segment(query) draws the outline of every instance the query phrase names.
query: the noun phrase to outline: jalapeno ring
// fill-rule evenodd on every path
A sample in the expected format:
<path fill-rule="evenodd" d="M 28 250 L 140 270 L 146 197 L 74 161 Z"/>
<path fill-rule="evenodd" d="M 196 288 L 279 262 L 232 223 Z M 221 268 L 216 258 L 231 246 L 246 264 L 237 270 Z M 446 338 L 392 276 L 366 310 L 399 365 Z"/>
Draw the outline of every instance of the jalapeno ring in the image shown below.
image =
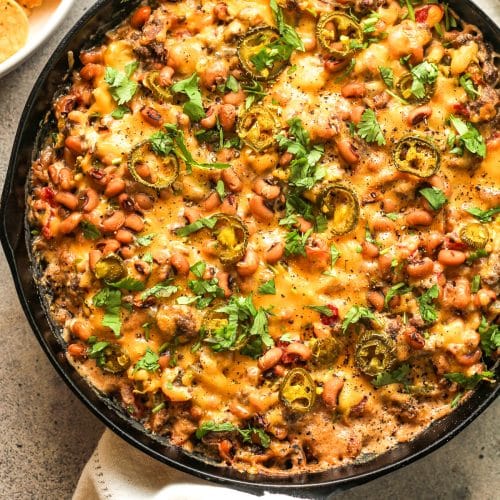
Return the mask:
<path fill-rule="evenodd" d="M 356 227 L 359 217 L 359 202 L 356 193 L 350 188 L 341 184 L 329 184 L 320 193 L 318 197 L 318 203 L 319 211 L 330 220 L 329 228 L 334 235 L 342 235 L 348 233 Z"/>
<path fill-rule="evenodd" d="M 425 83 L 424 86 L 425 92 L 424 97 L 418 98 L 413 94 L 412 89 L 413 82 L 414 78 L 410 72 L 406 72 L 400 77 L 396 83 L 396 88 L 400 96 L 406 101 L 413 104 L 416 103 L 424 103 L 429 101 L 432 97 L 435 91 L 435 83 Z"/>
<path fill-rule="evenodd" d="M 238 217 L 220 213 L 212 215 L 217 221 L 211 231 L 215 237 L 217 242 L 217 250 L 219 259 L 222 264 L 228 265 L 233 264 L 242 259 L 246 251 L 248 239 L 248 230 L 244 222 Z"/>
<path fill-rule="evenodd" d="M 319 366 L 325 366 L 333 364 L 337 358 L 339 354 L 340 348 L 338 341 L 332 337 L 325 337 L 327 338 L 314 339 L 311 344 L 312 358 L 312 364 Z"/>
<path fill-rule="evenodd" d="M 478 223 L 469 223 L 460 230 L 460 237 L 463 242 L 467 244 L 470 248 L 475 249 L 481 249 L 485 247 L 488 242 L 489 238 L 489 232 L 486 226 L 482 224 Z"/>
<path fill-rule="evenodd" d="M 343 59 L 348 57 L 355 51 L 355 47 L 361 46 L 363 39 L 363 33 L 360 25 L 357 21 L 345 14 L 337 12 L 322 14 L 316 26 L 316 36 L 321 47 L 336 57 Z"/>
<path fill-rule="evenodd" d="M 275 136 L 278 132 L 278 124 L 275 114 L 269 109 L 262 105 L 258 104 L 253 106 L 241 116 L 238 121 L 237 130 L 238 135 L 245 144 L 257 152 L 263 151 L 275 143 Z"/>
<path fill-rule="evenodd" d="M 130 365 L 130 356 L 126 353 L 122 347 L 116 344 L 111 344 L 103 350 L 104 357 L 104 361 L 99 365 L 103 371 L 108 372 L 114 374 L 120 373 L 126 370 Z"/>
<path fill-rule="evenodd" d="M 110 254 L 98 260 L 95 266 L 94 273 L 97 278 L 103 280 L 108 283 L 114 283 L 124 278 L 127 274 L 127 269 L 122 259 L 117 254 Z"/>
<path fill-rule="evenodd" d="M 390 371 L 394 366 L 397 360 L 395 352 L 395 343 L 393 339 L 384 333 L 375 331 L 368 331 L 360 337 L 356 345 L 355 358 L 356 365 L 361 371 L 367 375 L 374 377 L 383 372 Z"/>
<path fill-rule="evenodd" d="M 148 141 L 143 141 L 135 146 L 129 154 L 128 165 L 129 170 L 134 180 L 146 186 L 157 189 L 163 189 L 171 186 L 178 176 L 179 170 L 179 166 L 177 158 L 172 154 L 164 156 L 157 155 L 151 148 L 151 143 Z M 147 177 L 142 177 L 137 170 L 141 164 L 146 166 Z"/>
<path fill-rule="evenodd" d="M 280 39 L 280 35 L 277 29 L 267 26 L 261 26 L 248 31 L 239 43 L 237 51 L 239 60 L 243 69 L 249 76 L 255 80 L 266 81 L 274 78 L 280 74 L 287 65 L 288 60 L 273 60 L 271 67 L 262 68 L 259 72 L 252 60 L 252 58 L 267 47 Z"/>
<path fill-rule="evenodd" d="M 305 413 L 311 410 L 314 405 L 316 397 L 316 385 L 307 371 L 302 368 L 294 368 L 285 377 L 280 387 L 280 400 L 291 410 L 298 413 Z"/>
<path fill-rule="evenodd" d="M 440 154 L 434 143 L 430 140 L 414 136 L 408 136 L 397 142 L 393 153 L 393 157 L 396 167 L 399 171 L 412 174 L 422 178 L 426 178 L 435 174 L 439 168 L 440 164 Z"/>
<path fill-rule="evenodd" d="M 167 101 L 171 99 L 172 95 L 169 89 L 164 87 L 159 83 L 159 79 L 160 73 L 157 71 L 152 71 L 147 73 L 144 77 L 142 82 L 145 87 L 150 90 L 154 97 L 161 101 Z"/>

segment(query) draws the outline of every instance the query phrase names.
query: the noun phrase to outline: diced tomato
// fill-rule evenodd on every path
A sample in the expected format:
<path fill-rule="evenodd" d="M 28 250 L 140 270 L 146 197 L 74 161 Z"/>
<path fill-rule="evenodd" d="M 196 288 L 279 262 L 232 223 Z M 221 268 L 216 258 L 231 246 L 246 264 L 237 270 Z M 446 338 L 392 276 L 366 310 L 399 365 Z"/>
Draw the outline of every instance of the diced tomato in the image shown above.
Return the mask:
<path fill-rule="evenodd" d="M 56 201 L 54 200 L 55 196 L 55 194 L 53 190 L 49 187 L 43 187 L 41 191 L 41 199 L 44 201 L 48 202 L 51 206 L 52 207 L 57 207 L 58 205 Z"/>
<path fill-rule="evenodd" d="M 320 315 L 321 322 L 325 325 L 329 326 L 333 326 L 338 320 L 339 316 L 338 308 L 337 307 L 330 304 L 327 305 L 327 306 L 333 314 L 330 316 L 323 314 Z"/>
<path fill-rule="evenodd" d="M 416 22 L 423 23 L 426 21 L 429 13 L 430 7 L 430 5 L 428 5 L 424 7 L 415 11 L 415 18 Z"/>
<path fill-rule="evenodd" d="M 453 105 L 454 112 L 467 118 L 471 117 L 470 116 L 470 111 L 465 103 L 457 103 Z"/>

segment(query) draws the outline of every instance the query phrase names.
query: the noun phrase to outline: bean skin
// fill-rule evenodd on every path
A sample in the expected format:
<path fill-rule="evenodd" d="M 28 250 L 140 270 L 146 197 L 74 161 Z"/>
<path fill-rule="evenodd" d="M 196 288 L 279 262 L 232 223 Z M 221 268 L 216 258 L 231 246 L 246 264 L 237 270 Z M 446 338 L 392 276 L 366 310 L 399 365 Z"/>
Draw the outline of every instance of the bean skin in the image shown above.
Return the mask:
<path fill-rule="evenodd" d="M 366 95 L 366 87 L 364 83 L 360 82 L 350 82 L 345 85 L 341 88 L 341 92 L 342 96 L 347 98 L 356 97 L 362 97 Z"/>
<path fill-rule="evenodd" d="M 219 121 L 221 126 L 223 130 L 227 132 L 231 131 L 234 127 L 236 120 L 236 109 L 234 105 L 230 104 L 224 104 L 220 106 L 219 113 Z"/>
<path fill-rule="evenodd" d="M 423 278 L 429 275 L 433 272 L 434 264 L 432 260 L 426 257 L 420 261 L 408 264 L 406 269 L 409 276 L 413 278 Z"/>
<path fill-rule="evenodd" d="M 141 28 L 148 20 L 151 14 L 151 7 L 147 6 L 142 6 L 136 9 L 131 18 L 130 21 L 131 26 L 135 29 Z"/>
<path fill-rule="evenodd" d="M 190 224 L 194 222 L 200 218 L 201 214 L 199 209 L 195 207 L 186 207 L 185 206 L 183 215 L 187 220 Z"/>
<path fill-rule="evenodd" d="M 82 155 L 84 151 L 84 147 L 81 138 L 77 136 L 68 136 L 65 140 L 65 146 L 72 152 L 78 155 Z"/>
<path fill-rule="evenodd" d="M 134 235 L 129 231 L 124 229 L 119 229 L 116 233 L 115 237 L 120 243 L 125 244 L 130 244 L 132 243 L 134 239 Z"/>
<path fill-rule="evenodd" d="M 81 222 L 82 218 L 82 214 L 75 212 L 71 214 L 59 224 L 59 232 L 62 234 L 68 234 L 75 230 Z"/>
<path fill-rule="evenodd" d="M 482 349 L 478 349 L 470 353 L 455 353 L 455 357 L 458 363 L 464 366 L 471 366 L 479 362 L 482 356 Z"/>
<path fill-rule="evenodd" d="M 249 199 L 249 207 L 251 212 L 254 216 L 257 219 L 264 222 L 270 222 L 274 218 L 274 214 L 264 203 L 264 197 L 256 195 Z"/>
<path fill-rule="evenodd" d="M 60 187 L 63 191 L 67 191 L 71 190 L 74 186 L 74 181 L 73 174 L 71 170 L 65 167 L 64 167 L 59 170 L 59 174 L 58 178 Z"/>
<path fill-rule="evenodd" d="M 430 232 L 426 237 L 424 242 L 423 243 L 427 252 L 431 253 L 438 247 L 442 244 L 444 240 L 444 236 L 441 233 L 437 232 Z"/>
<path fill-rule="evenodd" d="M 227 21 L 230 19 L 230 15 L 228 9 L 227 4 L 222 2 L 218 2 L 215 6 L 213 11 L 214 13 L 215 18 L 220 21 Z"/>
<path fill-rule="evenodd" d="M 259 259 L 257 254 L 253 249 L 247 249 L 244 259 L 237 263 L 236 268 L 237 273 L 241 276 L 246 277 L 253 275 L 257 271 L 259 264 Z"/>
<path fill-rule="evenodd" d="M 142 218 L 138 215 L 136 214 L 131 214 L 126 217 L 124 224 L 125 226 L 133 231 L 138 232 L 142 231 L 144 227 L 144 222 Z"/>
<path fill-rule="evenodd" d="M 255 182 L 253 186 L 254 192 L 260 195 L 269 200 L 277 199 L 281 192 L 281 191 L 279 186 L 267 183 L 264 179 L 258 178 Z"/>
<path fill-rule="evenodd" d="M 237 211 L 237 200 L 235 196 L 236 195 L 229 195 L 224 199 L 220 207 L 220 211 L 225 214 L 228 215 L 235 215 Z"/>
<path fill-rule="evenodd" d="M 219 206 L 220 206 L 221 202 L 219 195 L 215 192 L 213 192 L 209 194 L 209 196 L 202 202 L 202 206 L 205 211 L 211 211 L 215 209 Z"/>
<path fill-rule="evenodd" d="M 383 310 L 385 305 L 384 298 L 383 294 L 377 291 L 373 290 L 367 293 L 367 299 L 370 304 L 372 304 L 375 309 L 379 312 Z"/>
<path fill-rule="evenodd" d="M 104 47 L 96 48 L 81 52 L 79 57 L 82 64 L 95 63 L 103 63 L 103 57 Z"/>
<path fill-rule="evenodd" d="M 105 190 L 104 193 L 108 198 L 111 198 L 117 196 L 122 193 L 125 189 L 126 185 L 125 181 L 121 178 L 112 178 L 107 185 Z"/>
<path fill-rule="evenodd" d="M 100 64 L 88 63 L 80 70 L 80 76 L 85 80 L 89 81 L 101 75 L 104 71 L 104 67 Z"/>
<path fill-rule="evenodd" d="M 432 113 L 432 108 L 428 105 L 424 105 L 413 109 L 408 115 L 407 122 L 409 126 L 414 126 L 430 117 Z"/>
<path fill-rule="evenodd" d="M 358 124 L 361 120 L 362 115 L 365 109 L 365 107 L 361 105 L 356 105 L 351 108 L 351 120 L 354 124 Z"/>
<path fill-rule="evenodd" d="M 441 249 L 438 255 L 438 261 L 444 266 L 458 266 L 465 262 L 466 258 L 465 253 L 457 250 Z"/>
<path fill-rule="evenodd" d="M 71 343 L 73 344 L 69 344 L 67 348 L 68 354 L 72 356 L 72 357 L 79 358 L 84 356 L 86 352 L 86 349 L 82 344 L 78 343 Z"/>
<path fill-rule="evenodd" d="M 266 252 L 264 257 L 266 262 L 267 263 L 272 265 L 277 263 L 284 255 L 284 250 L 285 246 L 283 242 L 280 241 L 273 244 Z"/>
<path fill-rule="evenodd" d="M 215 127 L 217 123 L 217 121 L 219 106 L 215 104 L 213 104 L 207 109 L 206 116 L 200 120 L 200 124 L 203 128 L 207 129 L 211 129 Z"/>
<path fill-rule="evenodd" d="M 74 336 L 83 341 L 87 341 L 92 334 L 92 330 L 86 322 L 79 320 L 74 320 L 70 327 L 71 332 Z"/>
<path fill-rule="evenodd" d="M 433 216 L 428 212 L 424 210 L 416 209 L 406 215 L 405 219 L 407 225 L 411 227 L 416 226 L 430 226 L 433 221 Z"/>
<path fill-rule="evenodd" d="M 117 252 L 120 248 L 120 243 L 115 239 L 110 239 L 112 238 L 105 240 L 105 243 L 103 248 L 102 249 L 102 253 L 104 256 Z"/>
<path fill-rule="evenodd" d="M 363 241 L 361 245 L 362 249 L 361 253 L 363 257 L 367 259 L 376 257 L 379 255 L 379 251 L 378 247 L 374 244 L 366 241 Z"/>
<path fill-rule="evenodd" d="M 89 252 L 89 267 L 92 272 L 93 270 L 94 272 L 96 263 L 100 260 L 102 256 L 102 252 L 96 249 L 94 249 Z"/>
<path fill-rule="evenodd" d="M 126 217 L 123 211 L 117 210 L 110 216 L 103 221 L 101 225 L 103 232 L 114 232 L 121 228 L 124 225 Z"/>
<path fill-rule="evenodd" d="M 151 199 L 147 194 L 141 193 L 136 193 L 134 196 L 134 200 L 136 204 L 139 208 L 143 210 L 147 210 L 151 209 L 154 205 L 153 201 Z"/>
<path fill-rule="evenodd" d="M 55 194 L 54 200 L 69 209 L 73 211 L 77 209 L 79 202 L 78 197 L 70 192 L 60 191 Z"/>
<path fill-rule="evenodd" d="M 425 346 L 425 338 L 413 327 L 409 327 L 411 328 L 406 329 L 404 333 L 404 338 L 407 344 L 411 347 L 416 350 L 422 350 Z"/>
<path fill-rule="evenodd" d="M 150 125 L 158 128 L 162 126 L 164 121 L 160 113 L 155 109 L 149 106 L 145 106 L 140 112 L 143 119 Z"/>
<path fill-rule="evenodd" d="M 176 253 L 171 256 L 170 262 L 172 266 L 173 266 L 179 275 L 183 276 L 187 276 L 189 273 L 189 262 L 186 256 L 180 253 Z"/>
<path fill-rule="evenodd" d="M 238 106 L 240 105 L 245 101 L 246 97 L 245 93 L 241 89 L 237 92 L 230 92 L 224 95 L 222 99 L 222 101 L 226 104 L 230 104 L 234 106 Z"/>
<path fill-rule="evenodd" d="M 229 285 L 229 273 L 222 271 L 218 271 L 215 276 L 217 277 L 219 287 L 224 291 L 224 295 L 226 298 L 230 297 L 232 293 L 230 288 Z"/>
<path fill-rule="evenodd" d="M 380 216 L 375 216 L 371 218 L 370 225 L 372 230 L 376 232 L 390 232 L 395 230 L 395 222 L 390 219 L 386 217 Z"/>
<path fill-rule="evenodd" d="M 360 161 L 360 157 L 356 149 L 351 140 L 346 139 L 342 139 L 337 142 L 337 146 L 340 156 L 350 165 L 354 166 Z"/>
<path fill-rule="evenodd" d="M 279 347 L 275 347 L 270 349 L 263 355 L 259 358 L 258 363 L 259 368 L 264 372 L 272 368 L 277 364 L 278 364 L 283 354 L 283 350 Z"/>
<path fill-rule="evenodd" d="M 344 384 L 344 380 L 339 377 L 333 376 L 325 382 L 323 386 L 322 399 L 325 404 L 329 409 L 333 411 L 337 408 L 339 394 L 342 389 Z"/>
<path fill-rule="evenodd" d="M 229 190 L 233 192 L 237 192 L 241 191 L 243 184 L 239 177 L 236 173 L 232 168 L 227 168 L 222 171 L 221 176 L 224 183 Z"/>
<path fill-rule="evenodd" d="M 129 245 L 124 245 L 119 248 L 118 252 L 120 256 L 124 259 L 130 259 L 134 256 L 134 252 L 133 248 Z"/>
<path fill-rule="evenodd" d="M 308 361 L 312 356 L 312 352 L 311 348 L 307 345 L 301 342 L 291 342 L 285 347 L 284 351 L 285 355 L 296 355 L 303 361 Z"/>

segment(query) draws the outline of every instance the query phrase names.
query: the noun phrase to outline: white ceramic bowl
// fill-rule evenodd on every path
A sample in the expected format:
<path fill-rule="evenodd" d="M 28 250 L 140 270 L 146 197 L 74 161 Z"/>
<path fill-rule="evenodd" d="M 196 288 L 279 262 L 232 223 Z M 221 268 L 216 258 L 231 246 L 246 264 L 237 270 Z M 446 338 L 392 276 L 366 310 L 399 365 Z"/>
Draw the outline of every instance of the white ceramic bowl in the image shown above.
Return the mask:
<path fill-rule="evenodd" d="M 0 78 L 11 71 L 22 62 L 42 44 L 54 31 L 59 25 L 66 15 L 75 0 L 43 0 L 42 6 L 33 9 L 29 17 L 29 30 L 27 42 L 21 49 L 6 60 L 0 63 Z"/>

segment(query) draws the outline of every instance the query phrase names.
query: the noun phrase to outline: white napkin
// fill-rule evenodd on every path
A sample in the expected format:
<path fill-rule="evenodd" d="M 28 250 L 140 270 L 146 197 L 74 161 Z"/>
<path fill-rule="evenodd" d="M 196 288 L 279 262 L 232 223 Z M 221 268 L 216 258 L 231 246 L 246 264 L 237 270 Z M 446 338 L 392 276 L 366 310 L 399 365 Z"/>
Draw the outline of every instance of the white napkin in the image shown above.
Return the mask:
<path fill-rule="evenodd" d="M 199 498 L 223 500 L 246 500 L 258 497 L 250 494 L 243 493 L 198 479 L 162 464 L 134 448 L 106 429 L 95 451 L 83 471 L 72 500 L 158 500 L 162 499 L 175 500 L 190 500 L 194 498 Z M 478 5 L 500 25 L 500 0 L 475 0 Z M 286 495 L 265 494 L 263 498 L 275 500 L 285 500 L 293 498 Z"/>

